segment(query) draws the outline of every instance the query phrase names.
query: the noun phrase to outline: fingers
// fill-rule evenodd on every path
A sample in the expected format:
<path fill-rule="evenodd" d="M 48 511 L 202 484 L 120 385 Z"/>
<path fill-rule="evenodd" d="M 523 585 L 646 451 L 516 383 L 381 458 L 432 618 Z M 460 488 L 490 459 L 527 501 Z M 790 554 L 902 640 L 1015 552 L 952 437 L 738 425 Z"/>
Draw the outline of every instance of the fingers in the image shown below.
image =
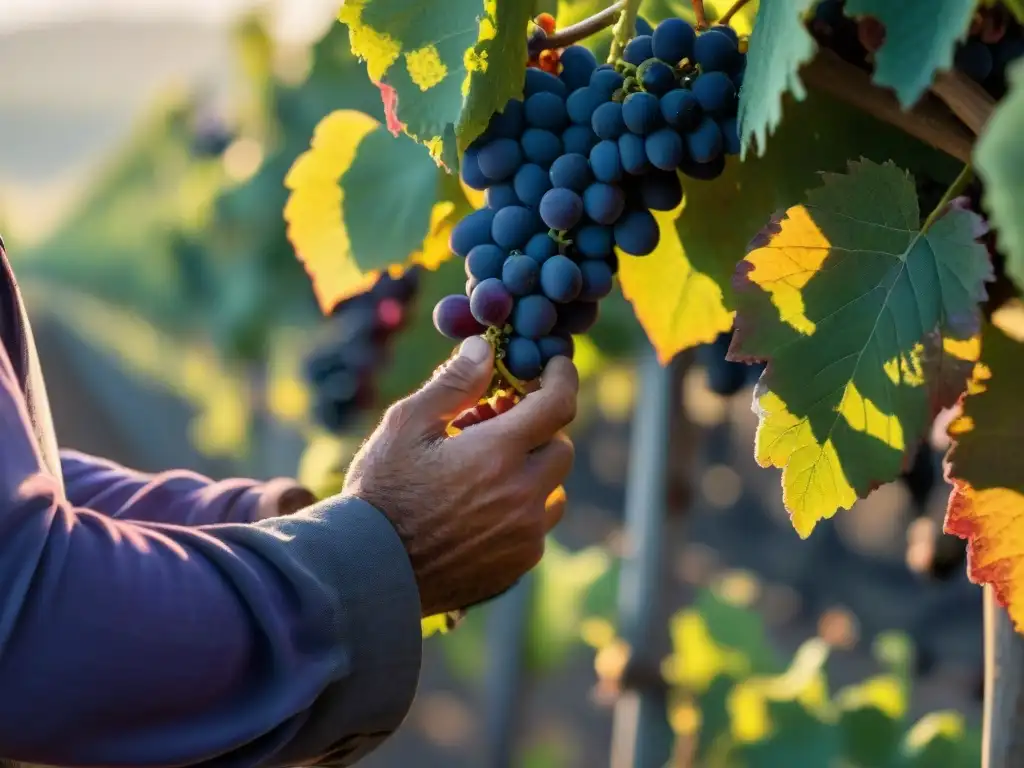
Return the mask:
<path fill-rule="evenodd" d="M 567 503 L 567 496 L 563 486 L 559 485 L 548 497 L 545 505 L 544 514 L 544 521 L 545 531 L 550 532 L 560 522 L 563 517 Z"/>
<path fill-rule="evenodd" d="M 573 443 L 565 434 L 556 434 L 549 443 L 530 454 L 523 471 L 531 483 L 542 490 L 546 494 L 562 484 L 571 471 L 573 466 L 575 453 Z"/>
<path fill-rule="evenodd" d="M 440 367 L 433 377 L 416 392 L 393 406 L 385 417 L 385 421 L 397 427 L 408 426 L 422 433 L 442 432 L 449 421 L 466 409 L 476 404 L 486 392 L 493 375 L 493 349 L 487 341 L 478 335 L 464 340 L 457 355 Z"/>
<path fill-rule="evenodd" d="M 511 443 L 521 450 L 531 450 L 546 444 L 575 418 L 579 385 L 578 375 L 575 367 L 569 359 L 561 356 L 552 359 L 542 374 L 540 389 L 529 394 L 513 408 L 474 428 L 484 436 L 485 431 L 490 435 Z"/>

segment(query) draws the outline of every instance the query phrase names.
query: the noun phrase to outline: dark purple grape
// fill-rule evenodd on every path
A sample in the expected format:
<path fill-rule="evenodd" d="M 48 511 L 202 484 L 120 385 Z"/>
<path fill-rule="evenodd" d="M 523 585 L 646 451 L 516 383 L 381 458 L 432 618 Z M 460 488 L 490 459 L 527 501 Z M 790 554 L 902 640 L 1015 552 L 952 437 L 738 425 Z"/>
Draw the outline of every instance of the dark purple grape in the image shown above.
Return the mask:
<path fill-rule="evenodd" d="M 548 172 L 538 164 L 528 163 L 520 167 L 514 178 L 513 184 L 516 195 L 524 206 L 534 207 L 538 206 L 545 193 L 552 188 Z"/>
<path fill-rule="evenodd" d="M 440 300 L 435 306 L 433 313 L 433 321 L 436 329 L 443 335 L 452 339 L 463 339 L 482 333 L 487 329 L 474 318 L 470 308 L 470 301 L 466 296 L 450 295 Z"/>
<path fill-rule="evenodd" d="M 563 356 L 567 358 L 572 359 L 574 355 L 574 343 L 572 337 L 568 335 L 550 335 L 542 338 L 537 341 L 537 345 L 540 351 L 541 361 L 544 366 L 553 358 L 557 356 Z"/>
<path fill-rule="evenodd" d="M 509 251 L 522 249 L 532 236 L 541 230 L 543 225 L 535 212 L 523 207 L 514 206 L 500 209 L 494 214 L 491 229 L 491 236 L 497 245 Z"/>
<path fill-rule="evenodd" d="M 505 260 L 501 274 L 501 279 L 508 291 L 514 296 L 521 297 L 533 293 L 538 283 L 540 272 L 540 264 L 528 255 L 522 254 L 512 254 Z"/>
<path fill-rule="evenodd" d="M 621 180 L 623 170 L 619 155 L 619 150 L 617 142 L 605 140 L 598 143 L 590 152 L 589 163 L 593 171 L 593 176 L 600 182 L 611 183 Z"/>
<path fill-rule="evenodd" d="M 512 139 L 498 139 L 489 143 L 479 150 L 477 158 L 481 173 L 491 181 L 502 181 L 512 176 L 523 161 L 522 151 L 518 142 Z"/>
<path fill-rule="evenodd" d="M 980 83 L 987 79 L 992 72 L 994 63 L 990 48 L 978 39 L 969 39 L 957 48 L 954 61 L 956 67 L 970 78 Z"/>
<path fill-rule="evenodd" d="M 623 251 L 634 256 L 642 256 L 647 255 L 655 250 L 660 238 L 657 222 L 648 210 L 633 210 L 625 213 L 614 226 L 614 236 L 616 245 Z"/>
<path fill-rule="evenodd" d="M 725 158 L 724 154 L 719 154 L 712 160 L 706 163 L 698 163 L 689 157 L 685 158 L 679 169 L 682 173 L 694 179 L 704 181 L 710 181 L 719 177 L 725 169 Z"/>
<path fill-rule="evenodd" d="M 698 76 L 693 82 L 691 88 L 704 113 L 716 117 L 723 118 L 735 114 L 737 103 L 737 96 L 735 86 L 729 76 L 722 72 L 707 72 Z"/>
<path fill-rule="evenodd" d="M 632 133 L 624 133 L 618 140 L 619 155 L 623 169 L 628 175 L 640 175 L 645 173 L 651 168 L 646 153 L 644 138 Z"/>
<path fill-rule="evenodd" d="M 604 260 L 592 259 L 586 259 L 579 264 L 582 280 L 581 289 L 577 298 L 586 301 L 597 301 L 606 297 L 612 291 L 613 275 L 610 267 Z"/>
<path fill-rule="evenodd" d="M 503 360 L 505 366 L 511 375 L 523 381 L 529 381 L 538 377 L 542 370 L 543 363 L 540 350 L 536 342 L 522 336 L 514 335 L 509 338 L 505 348 L 505 354 Z"/>
<path fill-rule="evenodd" d="M 534 235 L 527 244 L 523 252 L 538 263 L 542 263 L 551 257 L 558 253 L 558 243 L 550 237 L 548 233 L 545 232 Z"/>
<path fill-rule="evenodd" d="M 566 303 L 575 299 L 579 294 L 582 287 L 582 274 L 579 266 L 565 255 L 556 255 L 545 261 L 540 270 L 540 285 L 545 296 L 557 303 Z"/>
<path fill-rule="evenodd" d="M 594 224 L 589 224 L 582 227 L 574 234 L 574 246 L 579 255 L 585 259 L 600 259 L 604 258 L 613 252 L 613 236 L 611 227 Z"/>
<path fill-rule="evenodd" d="M 729 117 L 719 121 L 719 127 L 723 137 L 723 151 L 728 155 L 739 155 L 741 151 L 741 144 L 736 117 Z"/>
<path fill-rule="evenodd" d="M 676 77 L 671 67 L 663 62 L 655 61 L 644 67 L 640 75 L 640 81 L 644 89 L 653 94 L 660 95 L 668 92 L 677 87 Z"/>
<path fill-rule="evenodd" d="M 737 44 L 731 36 L 718 29 L 712 29 L 697 36 L 694 45 L 694 60 L 700 67 L 702 72 L 720 71 L 725 72 L 731 71 L 740 57 Z"/>
<path fill-rule="evenodd" d="M 523 134 L 521 140 L 521 146 L 526 159 L 530 162 L 535 163 L 545 168 L 549 167 L 553 161 L 562 154 L 563 149 L 560 137 L 552 132 L 535 128 L 528 128 Z"/>
<path fill-rule="evenodd" d="M 571 93 L 588 85 L 593 72 L 597 66 L 597 60 L 593 53 L 583 46 L 577 45 L 570 45 L 562 50 L 559 57 L 559 61 L 562 67 L 560 77 Z"/>
<path fill-rule="evenodd" d="M 663 122 L 658 97 L 651 93 L 641 92 L 636 92 L 628 95 L 622 103 L 622 115 L 624 123 L 631 133 L 639 135 L 645 135 L 659 127 Z"/>
<path fill-rule="evenodd" d="M 595 134 L 601 139 L 613 140 L 618 138 L 626 129 L 622 114 L 622 104 L 614 102 L 606 102 L 595 110 L 592 119 L 592 127 Z"/>
<path fill-rule="evenodd" d="M 516 333 L 527 338 L 536 340 L 550 333 L 557 319 L 557 313 L 554 304 L 544 296 L 536 294 L 525 297 L 516 302 L 511 322 Z"/>
<path fill-rule="evenodd" d="M 533 127 L 559 133 L 568 125 L 569 119 L 566 109 L 566 103 L 564 98 L 550 92 L 540 92 L 529 97 L 525 103 L 525 114 L 527 124 Z"/>
<path fill-rule="evenodd" d="M 492 116 L 487 129 L 487 134 L 495 138 L 518 139 L 525 128 L 524 105 L 522 101 L 516 100 L 509 100 L 501 112 L 496 113 Z"/>
<path fill-rule="evenodd" d="M 592 148 L 598 142 L 598 138 L 593 132 L 589 122 L 585 125 L 571 125 L 564 131 L 561 138 L 565 154 L 576 153 L 587 156 Z"/>
<path fill-rule="evenodd" d="M 713 160 L 723 152 L 723 136 L 718 124 L 710 117 L 704 117 L 695 129 L 686 134 L 685 140 L 688 152 L 693 161 L 697 163 L 707 163 Z"/>
<path fill-rule="evenodd" d="M 513 298 L 500 279 L 490 278 L 479 283 L 472 292 L 470 299 L 470 306 L 473 317 L 480 323 L 486 326 L 502 327 L 513 310 Z"/>
<path fill-rule="evenodd" d="M 658 130 L 646 137 L 645 142 L 645 150 L 648 159 L 653 166 L 664 171 L 671 171 L 678 167 L 684 156 L 684 150 L 683 141 L 679 134 L 674 129 L 666 127 Z"/>
<path fill-rule="evenodd" d="M 625 203 L 625 198 L 621 189 L 617 186 L 598 182 L 588 187 L 583 196 L 583 208 L 589 218 L 596 223 L 608 225 L 613 224 L 622 213 Z"/>
<path fill-rule="evenodd" d="M 522 204 L 516 194 L 512 183 L 504 182 L 505 183 L 495 184 L 487 188 L 484 199 L 487 207 L 495 210 L 514 205 Z"/>
<path fill-rule="evenodd" d="M 664 95 L 660 102 L 662 116 L 669 125 L 681 131 L 689 130 L 697 125 L 701 116 L 700 105 L 695 95 L 687 89 L 675 89 Z"/>
<path fill-rule="evenodd" d="M 583 213 L 584 207 L 583 201 L 578 194 L 568 189 L 557 188 L 549 191 L 542 198 L 539 208 L 540 216 L 544 223 L 552 229 L 560 231 L 569 230 L 578 223 Z"/>
<path fill-rule="evenodd" d="M 536 68 L 527 68 L 524 86 L 524 98 L 527 99 L 534 94 L 542 92 L 550 92 L 564 98 L 568 95 L 568 87 L 556 76 Z"/>
<path fill-rule="evenodd" d="M 591 76 L 590 87 L 595 89 L 604 95 L 605 100 L 610 99 L 615 91 L 621 88 L 624 82 L 624 77 L 613 69 L 604 67 L 598 67 Z"/>
<path fill-rule="evenodd" d="M 585 333 L 596 323 L 599 313 L 599 302 L 589 302 L 577 300 L 568 304 L 560 305 L 557 309 L 557 323 L 555 327 L 555 333 L 577 335 Z"/>
<path fill-rule="evenodd" d="M 637 16 L 635 23 L 635 35 L 653 35 L 654 29 L 649 22 L 643 16 Z"/>
<path fill-rule="evenodd" d="M 623 60 L 638 67 L 644 62 L 649 59 L 654 58 L 653 47 L 653 39 L 651 35 L 637 35 L 628 42 L 623 51 Z"/>
<path fill-rule="evenodd" d="M 477 190 L 484 190 L 492 183 L 490 179 L 485 176 L 480 169 L 477 150 L 468 149 L 464 154 L 460 170 L 460 174 L 463 181 L 471 188 Z"/>
<path fill-rule="evenodd" d="M 594 111 L 602 104 L 607 102 L 608 98 L 606 94 L 598 88 L 592 87 L 585 87 L 571 93 L 566 102 L 566 107 L 569 118 L 573 123 L 590 127 Z"/>
<path fill-rule="evenodd" d="M 552 165 L 550 171 L 550 182 L 553 187 L 569 189 L 577 193 L 582 193 L 594 178 L 587 157 L 581 154 L 565 154 L 557 159 Z"/>
<path fill-rule="evenodd" d="M 495 211 L 487 208 L 483 208 L 469 214 L 454 226 L 449 241 L 451 251 L 465 258 L 470 250 L 478 245 L 491 242 L 491 235 L 492 223 L 495 217 Z"/>
<path fill-rule="evenodd" d="M 659 23 L 652 34 L 652 50 L 655 57 L 673 66 L 677 65 L 685 58 L 692 58 L 696 34 L 693 27 L 687 21 L 677 18 L 668 18 Z"/>
<path fill-rule="evenodd" d="M 467 255 L 465 265 L 467 276 L 474 278 L 478 281 L 500 277 L 504 262 L 507 257 L 506 251 L 491 243 L 475 246 Z"/>

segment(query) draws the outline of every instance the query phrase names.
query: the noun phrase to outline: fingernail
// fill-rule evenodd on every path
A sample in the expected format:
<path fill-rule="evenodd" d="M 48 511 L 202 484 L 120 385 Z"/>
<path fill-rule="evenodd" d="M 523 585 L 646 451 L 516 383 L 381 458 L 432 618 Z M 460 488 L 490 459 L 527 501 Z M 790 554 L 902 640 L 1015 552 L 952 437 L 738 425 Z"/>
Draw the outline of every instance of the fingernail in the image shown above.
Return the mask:
<path fill-rule="evenodd" d="M 475 363 L 482 363 L 488 359 L 491 353 L 491 348 L 489 343 L 481 336 L 473 336 L 468 338 L 462 343 L 459 353 L 461 357 L 465 357 Z"/>

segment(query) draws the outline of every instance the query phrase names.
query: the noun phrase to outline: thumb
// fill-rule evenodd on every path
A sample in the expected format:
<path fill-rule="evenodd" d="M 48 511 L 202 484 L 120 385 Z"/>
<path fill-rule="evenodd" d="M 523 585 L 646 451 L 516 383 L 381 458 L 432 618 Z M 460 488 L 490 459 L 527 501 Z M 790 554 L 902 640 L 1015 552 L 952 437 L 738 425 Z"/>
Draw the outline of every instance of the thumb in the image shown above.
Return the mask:
<path fill-rule="evenodd" d="M 474 336 L 466 339 L 462 344 L 457 355 L 441 366 L 434 376 L 409 398 L 413 411 L 425 426 L 433 427 L 440 423 L 446 424 L 463 411 L 475 405 L 486 392 L 493 376 L 493 347 L 482 336 Z"/>

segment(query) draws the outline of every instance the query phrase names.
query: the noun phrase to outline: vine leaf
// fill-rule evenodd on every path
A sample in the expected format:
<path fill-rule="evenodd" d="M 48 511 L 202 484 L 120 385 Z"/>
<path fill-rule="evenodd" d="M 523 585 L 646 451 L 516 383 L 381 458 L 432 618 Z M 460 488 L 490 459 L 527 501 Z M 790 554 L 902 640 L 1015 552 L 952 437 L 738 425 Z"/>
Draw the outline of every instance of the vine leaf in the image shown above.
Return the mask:
<path fill-rule="evenodd" d="M 821 170 L 842 171 L 857 153 L 880 162 L 895 156 L 915 171 L 927 172 L 931 178 L 952 178 L 959 169 L 956 164 L 908 136 L 820 92 L 811 92 L 803 102 L 786 96 L 786 120 L 772 139 L 772 153 L 740 162 L 730 157 L 723 174 L 709 183 L 683 177 L 684 205 L 674 214 L 656 214 L 662 232 L 660 245 L 652 254 L 640 258 L 620 254 L 620 285 L 663 363 L 685 349 L 713 340 L 720 332 L 730 330 L 736 306 L 732 284 L 733 273 L 752 236 L 763 226 L 766 211 L 785 209 L 802 201 L 807 188 L 819 182 Z"/>
<path fill-rule="evenodd" d="M 767 138 L 780 124 L 782 117 L 782 100 L 784 95 L 791 92 L 796 100 L 801 101 L 807 96 L 798 74 L 799 68 L 813 57 L 817 45 L 805 29 L 803 17 L 815 0 L 761 0 L 749 42 L 746 73 L 740 95 L 738 121 L 744 159 L 752 139 L 756 139 L 758 155 L 764 155 Z"/>
<path fill-rule="evenodd" d="M 985 185 L 985 206 L 998 233 L 999 250 L 1006 255 L 1005 271 L 1020 287 L 1024 287 L 1024 219 L 1021 215 L 1021 201 L 1024 197 L 1024 144 L 1020 140 L 1024 126 L 1024 62 L 1017 62 L 1010 70 L 1011 89 L 989 121 L 975 149 L 975 162 L 978 173 Z"/>
<path fill-rule="evenodd" d="M 993 323 L 985 327 L 982 339 L 982 359 L 963 402 L 960 415 L 950 423 L 948 433 L 954 441 L 947 458 L 949 478 L 955 487 L 950 496 L 945 525 L 947 532 L 969 540 L 968 574 L 973 582 L 991 585 L 998 600 L 1007 609 L 1018 631 L 1024 631 L 1024 538 L 1019 529 L 1024 517 L 1024 459 L 1019 448 L 1024 436 L 1024 414 L 1019 403 L 1021 377 L 1024 373 L 1024 348 L 1018 332 L 1013 336 L 995 324 L 999 321 L 994 316 Z"/>
<path fill-rule="evenodd" d="M 952 67 L 956 43 L 964 34 L 975 11 L 976 0 L 933 0 L 927 3 L 894 3 L 889 0 L 846 0 L 845 14 L 852 17 L 864 15 L 873 16 L 883 23 L 886 29 L 885 42 L 875 54 L 875 69 L 873 78 L 876 83 L 893 88 L 904 108 L 909 108 L 920 98 L 929 86 L 936 70 Z"/>
<path fill-rule="evenodd" d="M 881 165 L 865 160 L 851 163 L 848 175 L 824 174 L 824 185 L 808 193 L 806 203 L 789 209 L 758 236 L 736 274 L 738 313 L 730 359 L 768 361 L 768 366 L 755 391 L 755 409 L 759 417 L 754 456 L 760 465 L 782 468 L 783 501 L 801 538 L 809 535 L 816 524 L 899 475 L 907 453 L 915 448 L 939 408 L 937 392 L 949 390 L 949 383 L 935 380 L 957 368 L 935 364 L 930 348 L 939 336 L 967 342 L 976 335 L 981 321 L 977 304 L 986 297 L 984 283 L 993 277 L 986 249 L 976 240 L 985 230 L 980 216 L 951 207 L 924 233 L 912 178 L 889 162 Z"/>
<path fill-rule="evenodd" d="M 297 159 L 284 181 L 291 192 L 285 211 L 289 238 L 311 277 L 322 309 L 327 313 L 341 300 L 369 289 L 382 271 L 416 263 L 434 269 L 450 255 L 447 244 L 457 204 L 444 196 L 445 176 L 408 136 L 393 137 L 377 120 L 360 112 L 342 109 L 327 116 L 318 126 L 310 149 Z"/>
<path fill-rule="evenodd" d="M 504 106 L 509 99 L 521 97 L 527 58 L 527 28 L 533 3 L 510 0 L 425 0 L 416 4 L 401 0 L 347 0 L 339 11 L 339 19 L 349 27 L 352 51 L 366 62 L 370 79 L 387 85 L 390 124 L 401 124 L 406 134 L 428 147 L 434 159 L 452 171 L 457 170 L 459 153 L 483 132 L 492 114 Z"/>

